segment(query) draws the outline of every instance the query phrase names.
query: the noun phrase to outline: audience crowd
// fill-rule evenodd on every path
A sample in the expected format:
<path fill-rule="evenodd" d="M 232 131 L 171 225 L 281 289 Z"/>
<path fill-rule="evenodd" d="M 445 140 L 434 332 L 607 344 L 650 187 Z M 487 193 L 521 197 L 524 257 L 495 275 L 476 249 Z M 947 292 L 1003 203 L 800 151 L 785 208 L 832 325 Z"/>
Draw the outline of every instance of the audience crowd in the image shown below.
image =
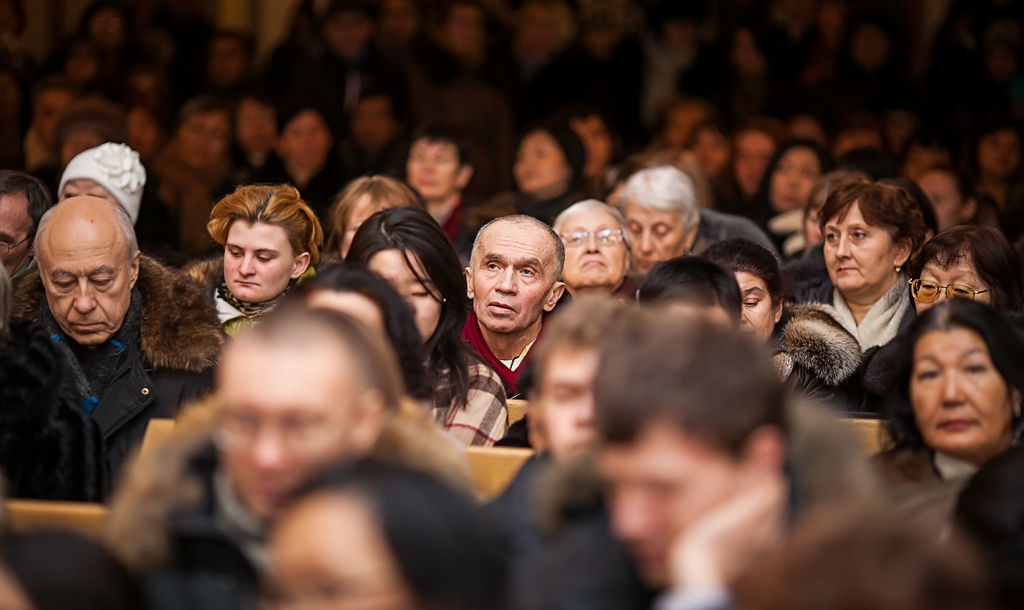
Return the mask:
<path fill-rule="evenodd" d="M 264 57 L 251 33 L 214 28 L 199 1 L 96 1 L 84 11 L 78 28 L 44 58 L 27 52 L 23 0 L 0 0 L 0 492 L 0 607 L 15 609 L 237 609 L 310 607 L 445 610 L 633 609 L 694 610 L 839 608 L 1003 610 L 1024 609 L 1024 3 L 990 0 L 894 3 L 841 0 L 307 0 L 295 3 L 287 39 Z M 102 526 L 92 536 L 33 525 L 27 511 L 101 510 Z M 481 467 L 521 458 L 493 495 L 480 487 Z"/>

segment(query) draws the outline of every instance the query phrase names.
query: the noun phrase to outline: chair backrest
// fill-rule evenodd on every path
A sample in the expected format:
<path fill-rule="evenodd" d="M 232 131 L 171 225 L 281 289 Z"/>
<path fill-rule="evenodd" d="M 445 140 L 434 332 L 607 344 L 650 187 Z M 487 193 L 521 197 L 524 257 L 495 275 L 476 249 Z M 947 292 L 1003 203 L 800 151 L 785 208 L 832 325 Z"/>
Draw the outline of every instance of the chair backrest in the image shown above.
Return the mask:
<path fill-rule="evenodd" d="M 873 455 L 889 448 L 891 442 L 885 420 L 875 419 L 862 419 L 846 418 L 840 420 L 842 424 L 846 426 L 856 434 L 863 444 L 868 455 Z"/>
<path fill-rule="evenodd" d="M 174 419 L 166 418 L 153 418 L 149 420 L 143 439 L 140 451 L 146 454 L 156 446 L 162 444 L 173 435 L 176 423 Z"/>
<path fill-rule="evenodd" d="M 528 401 L 523 399 L 508 399 L 507 403 L 509 422 L 510 426 L 523 419 L 526 414 L 528 406 Z"/>
<path fill-rule="evenodd" d="M 488 500 L 498 495 L 505 489 L 527 459 L 533 455 L 532 451 L 528 449 L 497 447 L 471 447 L 466 448 L 467 457 L 474 489 L 478 497 L 482 500 Z"/>
<path fill-rule="evenodd" d="M 107 512 L 106 507 L 100 504 L 16 499 L 5 501 L 5 507 L 12 529 L 17 532 L 25 532 L 49 529 L 69 529 L 94 538 L 99 538 Z"/>

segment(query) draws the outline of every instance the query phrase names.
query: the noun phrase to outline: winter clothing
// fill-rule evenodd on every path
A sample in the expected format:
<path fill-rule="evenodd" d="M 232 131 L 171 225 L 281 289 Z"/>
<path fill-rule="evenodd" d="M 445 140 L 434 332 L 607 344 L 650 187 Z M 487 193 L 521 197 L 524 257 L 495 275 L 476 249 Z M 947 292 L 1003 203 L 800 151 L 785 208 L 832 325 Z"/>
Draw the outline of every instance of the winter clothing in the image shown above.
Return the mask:
<path fill-rule="evenodd" d="M 781 345 L 773 357 L 773 362 L 782 380 L 794 394 L 810 401 L 833 404 L 840 409 L 846 405 L 837 404 L 836 394 L 842 392 L 839 388 L 857 372 L 861 362 L 861 350 L 857 340 L 839 323 L 835 310 L 828 305 L 808 304 L 793 307 L 785 310 L 783 319 L 777 327 L 782 330 Z"/>
<path fill-rule="evenodd" d="M 526 365 L 530 358 L 530 348 L 534 344 L 531 343 L 526 354 L 518 364 L 514 370 L 505 365 L 491 350 L 487 344 L 474 311 L 469 313 L 462 334 L 462 339 L 468 343 L 486 363 L 500 375 L 506 389 L 507 397 L 512 398 L 517 396 L 519 392 L 517 384 L 519 370 Z"/>
<path fill-rule="evenodd" d="M 139 154 L 126 145 L 108 142 L 97 147 L 89 149 L 75 156 L 63 171 L 58 188 L 58 193 L 62 193 L 67 182 L 71 180 L 84 179 L 93 180 L 110 193 L 128 213 L 133 223 L 138 220 L 143 190 L 146 183 L 146 172 L 139 159 Z"/>
<path fill-rule="evenodd" d="M 470 383 L 465 406 L 456 409 L 453 405 L 446 409 L 433 409 L 435 419 L 452 436 L 466 445 L 490 446 L 504 437 L 508 430 L 508 414 L 504 388 L 501 377 L 485 363 L 474 363 L 469 366 Z"/>
<path fill-rule="evenodd" d="M 751 221 L 743 217 L 723 213 L 708 209 L 699 209 L 700 223 L 697 231 L 697 235 L 691 250 L 693 254 L 700 254 L 712 244 L 729 238 L 742 237 L 749 239 L 768 249 L 772 252 L 776 252 L 775 246 L 769 237 Z"/>
<path fill-rule="evenodd" d="M 900 329 L 902 321 L 911 308 L 909 292 L 905 278 L 901 275 L 885 295 L 878 299 L 859 323 L 855 319 L 850 309 L 837 287 L 834 291 L 832 301 L 840 322 L 858 341 L 865 352 L 868 348 L 886 345 L 895 338 Z"/>

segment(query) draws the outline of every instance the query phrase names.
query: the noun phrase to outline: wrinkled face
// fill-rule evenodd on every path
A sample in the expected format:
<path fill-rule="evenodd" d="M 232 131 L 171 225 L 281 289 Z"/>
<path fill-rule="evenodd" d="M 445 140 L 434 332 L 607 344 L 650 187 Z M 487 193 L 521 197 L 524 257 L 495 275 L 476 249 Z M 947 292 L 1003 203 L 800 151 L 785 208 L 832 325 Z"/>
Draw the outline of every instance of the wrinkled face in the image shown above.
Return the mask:
<path fill-rule="evenodd" d="M 977 149 L 977 163 L 981 174 L 999 179 L 1006 179 L 1019 169 L 1021 158 L 1021 143 L 1016 132 L 1011 129 L 1003 129 L 982 136 L 979 141 Z"/>
<path fill-rule="evenodd" d="M 603 176 L 603 172 L 612 162 L 614 143 L 606 125 L 599 115 L 592 115 L 584 118 L 575 118 L 570 121 L 570 127 L 582 141 L 585 149 L 586 155 L 585 173 L 590 176 Z"/>
<path fill-rule="evenodd" d="M 275 529 L 270 541 L 271 571 L 270 591 L 273 599 L 269 607 L 279 610 L 301 607 L 378 610 L 401 610 L 417 607 L 414 594 L 402 575 L 401 570 L 380 530 L 379 520 L 364 500 L 351 493 L 336 493 L 328 495 L 319 495 L 304 501 L 286 513 Z M 346 544 L 337 544 L 337 540 L 344 540 Z"/>
<path fill-rule="evenodd" d="M 914 362 L 910 383 L 910 399 L 917 425 L 927 446 L 979 466 L 1011 445 L 1013 406 L 1021 401 L 1020 393 L 1008 385 L 992 361 L 989 350 L 982 338 L 972 331 L 962 328 L 929 332 L 919 339 L 914 349 Z"/>
<path fill-rule="evenodd" d="M 295 254 L 285 231 L 281 226 L 259 223 L 251 225 L 243 221 L 235 221 L 230 227 L 224 250 L 224 275 L 228 288 L 235 297 L 249 303 L 258 303 L 272 299 L 283 292 L 291 281 L 301 276 L 309 266 L 310 253 Z"/>
<path fill-rule="evenodd" d="M 733 169 L 737 185 L 744 197 L 751 197 L 756 193 L 776 147 L 773 139 L 766 133 L 755 130 L 749 130 L 740 133 L 735 139 L 734 148 Z"/>
<path fill-rule="evenodd" d="M 632 200 L 626 202 L 625 213 L 632 242 L 632 265 L 639 273 L 647 273 L 658 262 L 682 256 L 694 244 L 698 226 L 684 228 L 682 212 L 667 212 L 645 208 Z"/>
<path fill-rule="evenodd" d="M 760 342 L 765 343 L 770 339 L 774 330 L 782 315 L 782 305 L 781 300 L 777 306 L 773 306 L 766 282 L 759 276 L 743 271 L 736 271 L 735 277 L 741 293 L 742 303 L 740 331 L 754 335 Z"/>
<path fill-rule="evenodd" d="M 321 289 L 311 293 L 305 301 L 310 308 L 331 310 L 348 315 L 357 320 L 387 340 L 386 327 L 383 313 L 371 299 L 359 293 Z"/>
<path fill-rule="evenodd" d="M 432 141 L 422 138 L 412 144 L 406 166 L 408 184 L 426 201 L 444 201 L 459 194 L 466 186 L 472 174 L 472 169 L 460 161 L 458 149 L 453 143 L 444 141 Z"/>
<path fill-rule="evenodd" d="M 54 215 L 39 239 L 37 246 L 39 268 L 49 308 L 62 330 L 77 343 L 84 346 L 95 346 L 106 342 L 121 326 L 130 304 L 132 290 L 138 277 L 139 260 L 137 252 L 127 253 L 128 246 L 111 211 L 93 208 L 74 217 Z"/>
<path fill-rule="evenodd" d="M 918 180 L 918 184 L 928 197 L 936 214 L 939 232 L 962 223 L 968 221 L 973 214 L 973 205 L 969 205 L 957 188 L 955 179 L 945 171 L 929 171 Z"/>
<path fill-rule="evenodd" d="M 73 179 L 66 182 L 64 188 L 58 195 L 58 201 L 63 201 L 73 197 L 84 196 L 89 196 L 107 200 L 114 204 L 121 205 L 118 201 L 107 189 L 91 179 L 81 178 L 83 179 Z"/>
<path fill-rule="evenodd" d="M 614 535 L 624 543 L 643 580 L 650 586 L 660 588 L 668 584 L 669 549 L 672 541 L 685 534 L 690 525 L 723 504 L 739 490 L 745 479 L 744 467 L 723 452 L 709 448 L 688 436 L 673 423 L 660 422 L 648 425 L 633 443 L 621 445 L 604 445 L 599 447 L 598 456 L 599 471 L 605 484 L 605 493 Z"/>
<path fill-rule="evenodd" d="M 230 117 L 225 113 L 217 111 L 193 115 L 185 120 L 177 132 L 178 146 L 178 152 L 182 160 L 190 167 L 197 170 L 207 170 L 211 167 L 223 162 L 226 158 L 230 143 L 231 127 Z"/>
<path fill-rule="evenodd" d="M 818 157 L 811 149 L 797 147 L 789 150 L 782 156 L 771 177 L 769 196 L 771 206 L 777 212 L 784 212 L 803 208 L 815 182 L 821 176 L 821 169 Z"/>
<path fill-rule="evenodd" d="M 22 194 L 10 194 L 0 196 L 0 243 L 0 258 L 9 277 L 13 277 L 14 273 L 21 269 L 33 253 L 31 220 L 28 213 L 26 197 Z"/>
<path fill-rule="evenodd" d="M 567 237 L 576 232 L 596 233 L 602 231 L 622 231 L 620 224 L 612 215 L 600 210 L 588 210 L 574 214 L 565 220 L 561 228 L 561 234 L 565 248 L 565 262 L 563 274 L 563 280 L 571 293 L 588 288 L 605 288 L 611 293 L 620 286 L 629 269 L 630 260 L 628 249 L 623 238 L 619 238 L 614 242 L 605 243 L 597 236 L 586 237 L 579 246 Z"/>
<path fill-rule="evenodd" d="M 940 286 L 947 286 L 951 284 L 961 285 L 981 293 L 974 296 L 975 301 L 988 305 L 992 305 L 992 294 L 990 286 L 983 281 L 978 274 L 969 255 L 964 255 L 957 260 L 955 265 L 947 269 L 943 268 L 934 261 L 928 263 L 924 266 L 920 275 L 920 279 L 936 282 Z M 920 315 L 935 305 L 947 300 L 946 290 L 940 288 L 935 301 L 929 302 L 914 299 L 915 311 Z"/>
<path fill-rule="evenodd" d="M 320 168 L 325 164 L 333 144 L 331 133 L 323 117 L 316 110 L 305 110 L 297 115 L 284 126 L 277 147 L 278 153 L 284 163 L 304 171 L 314 171 Z"/>
<path fill-rule="evenodd" d="M 236 116 L 236 138 L 239 146 L 244 152 L 265 154 L 274 150 L 278 138 L 276 122 L 276 113 L 273 107 L 265 105 L 250 98 L 244 98 L 239 104 Z"/>
<path fill-rule="evenodd" d="M 42 92 L 36 98 L 33 109 L 32 123 L 44 144 L 50 147 L 54 146 L 55 127 L 63 112 L 74 99 L 73 94 L 69 91 L 58 89 L 50 89 Z"/>
<path fill-rule="evenodd" d="M 871 303 L 884 295 L 899 277 L 894 267 L 904 265 L 909 257 L 910 245 L 905 243 L 894 243 L 889 234 L 883 227 L 868 224 L 863 218 L 858 204 L 854 202 L 843 219 L 833 218 L 828 220 L 824 232 L 824 256 L 831 280 L 848 301 L 852 299 L 860 303 Z"/>
<path fill-rule="evenodd" d="M 470 267 L 466 268 L 468 296 L 473 302 L 473 308 L 480 324 L 488 331 L 499 334 L 512 334 L 538 328 L 543 314 L 552 310 L 560 297 L 565 286 L 555 276 L 555 247 L 549 236 L 538 227 L 515 223 L 498 223 L 490 227 L 477 238 Z"/>
<path fill-rule="evenodd" d="M 531 417 L 536 417 L 537 430 L 543 444 L 552 454 L 555 460 L 560 461 L 586 452 L 592 446 L 595 434 L 593 426 L 594 408 L 593 384 L 600 360 L 600 352 L 596 349 L 565 346 L 554 349 L 549 355 L 543 372 L 538 394 L 530 405 Z"/>
<path fill-rule="evenodd" d="M 399 249 L 383 250 L 372 256 L 367 265 L 368 269 L 385 279 L 406 301 L 413 310 L 416 325 L 422 340 L 426 343 L 433 335 L 438 325 L 442 312 L 442 298 L 435 285 L 431 282 L 420 261 L 414 253 L 406 251 L 405 257 Z M 409 267 L 411 262 L 415 269 Z"/>
<path fill-rule="evenodd" d="M 519 192 L 532 199 L 541 200 L 553 198 L 568 191 L 572 180 L 572 170 L 562 150 L 552 136 L 545 131 L 539 130 L 527 135 L 522 141 L 517 151 L 513 169 L 513 173 Z"/>
<path fill-rule="evenodd" d="M 312 339 L 302 342 L 267 344 L 264 339 L 238 340 L 227 347 L 218 375 L 217 397 L 220 404 L 215 438 L 225 469 L 239 498 L 258 518 L 270 520 L 319 469 L 338 460 L 365 456 L 370 452 L 379 434 L 382 412 L 379 396 L 362 386 L 353 354 L 335 339 Z"/>

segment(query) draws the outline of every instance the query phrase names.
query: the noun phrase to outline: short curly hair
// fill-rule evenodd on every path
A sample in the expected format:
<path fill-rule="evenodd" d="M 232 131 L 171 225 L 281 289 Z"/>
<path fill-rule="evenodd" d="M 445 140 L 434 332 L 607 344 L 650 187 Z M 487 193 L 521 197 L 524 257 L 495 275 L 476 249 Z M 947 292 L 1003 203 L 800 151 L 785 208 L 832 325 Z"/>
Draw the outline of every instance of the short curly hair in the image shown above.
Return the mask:
<path fill-rule="evenodd" d="M 207 225 L 208 234 L 222 247 L 226 242 L 231 225 L 239 219 L 249 224 L 262 223 L 282 227 L 295 254 L 306 252 L 310 253 L 310 265 L 315 266 L 319 260 L 320 248 L 323 242 L 323 231 L 315 213 L 302 199 L 298 190 L 290 185 L 251 185 L 239 187 L 236 191 L 220 200 L 213 209 Z"/>

